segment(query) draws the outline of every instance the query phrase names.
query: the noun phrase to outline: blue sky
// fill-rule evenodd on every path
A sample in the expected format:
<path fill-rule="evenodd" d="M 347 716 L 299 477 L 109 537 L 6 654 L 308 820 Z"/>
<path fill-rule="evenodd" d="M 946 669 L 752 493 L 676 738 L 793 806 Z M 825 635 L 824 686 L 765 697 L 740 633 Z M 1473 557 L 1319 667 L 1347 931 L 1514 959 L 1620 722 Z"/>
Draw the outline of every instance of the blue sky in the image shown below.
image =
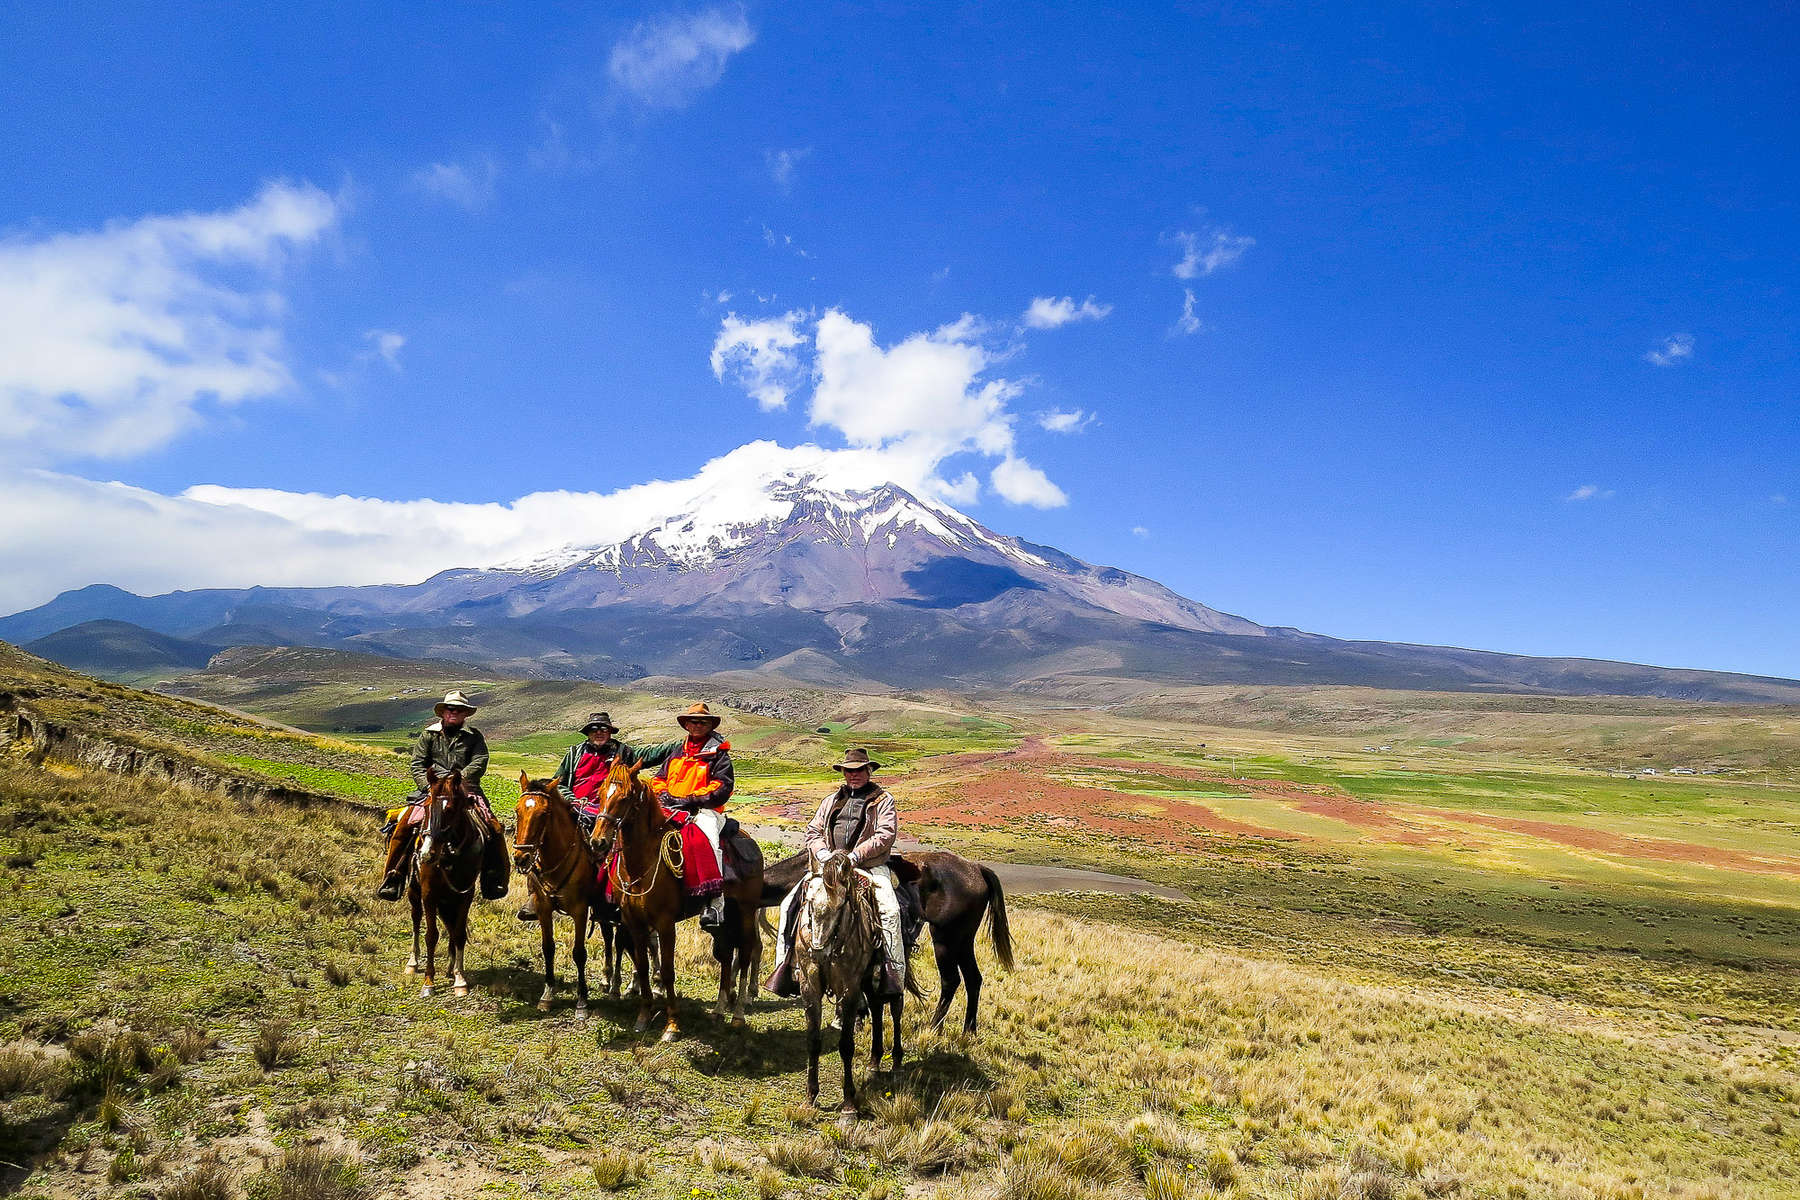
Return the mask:
<path fill-rule="evenodd" d="M 1514 8 L 706 6 L 517 10 L 458 5 L 290 11 L 113 4 L 11 7 L 0 44 L 0 162 L 0 434 L 0 479 L 26 512 L 0 540 L 10 567 L 0 609 L 100 579 L 144 590 L 217 583 L 364 581 L 512 551 L 555 534 L 555 505 L 506 508 L 521 496 L 685 479 L 747 442 L 864 448 L 855 466 L 943 494 L 992 527 L 1149 575 L 1214 607 L 1329 634 L 1800 675 L 1792 598 L 1800 589 L 1800 331 L 1794 17 L 1776 8 Z"/>

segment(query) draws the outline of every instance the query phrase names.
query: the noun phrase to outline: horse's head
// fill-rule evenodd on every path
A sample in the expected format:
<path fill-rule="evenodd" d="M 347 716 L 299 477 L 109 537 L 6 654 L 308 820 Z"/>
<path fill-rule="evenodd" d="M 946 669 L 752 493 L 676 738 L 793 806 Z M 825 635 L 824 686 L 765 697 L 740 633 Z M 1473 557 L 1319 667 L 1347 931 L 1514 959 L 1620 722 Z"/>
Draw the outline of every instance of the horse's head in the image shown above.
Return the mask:
<path fill-rule="evenodd" d="M 636 766 L 627 766 L 622 759 L 615 760 L 593 799 L 598 805 L 593 841 L 602 861 L 619 840 L 621 829 L 651 798 L 648 786 L 640 779 Z"/>
<path fill-rule="evenodd" d="M 834 952 L 846 925 L 846 918 L 853 912 L 857 885 L 856 869 L 848 853 L 838 852 L 830 855 L 819 865 L 817 873 L 822 886 L 808 890 L 808 901 L 812 908 L 812 922 L 816 932 L 811 945 L 815 953 Z"/>
<path fill-rule="evenodd" d="M 453 828 L 456 819 L 466 815 L 472 809 L 473 799 L 459 772 L 440 773 L 428 766 L 427 771 L 429 790 L 426 802 L 426 819 L 420 854 L 421 862 L 428 863 L 435 861 L 442 848 L 447 831 Z"/>
<path fill-rule="evenodd" d="M 514 841 L 514 868 L 523 875 L 540 866 L 544 846 L 553 828 L 554 814 L 560 809 L 567 811 L 554 779 L 532 780 L 523 771 L 519 779 L 520 797 L 517 805 Z"/>

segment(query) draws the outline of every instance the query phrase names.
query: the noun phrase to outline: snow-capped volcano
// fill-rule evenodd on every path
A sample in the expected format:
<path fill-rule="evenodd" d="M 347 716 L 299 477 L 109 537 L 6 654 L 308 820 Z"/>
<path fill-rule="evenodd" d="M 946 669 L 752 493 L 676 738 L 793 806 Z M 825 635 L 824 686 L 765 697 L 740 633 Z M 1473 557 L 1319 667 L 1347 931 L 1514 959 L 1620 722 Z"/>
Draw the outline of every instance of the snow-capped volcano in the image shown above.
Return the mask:
<path fill-rule="evenodd" d="M 1259 624 L 1203 606 L 1145 578 L 996 533 L 948 505 L 877 477 L 863 479 L 845 453 L 798 461 L 789 453 L 757 460 L 754 469 L 624 490 L 609 510 L 575 502 L 554 513 L 577 536 L 573 544 L 498 566 L 445 571 L 417 584 L 349 587 L 216 589 L 142 597 L 102 584 L 65 593 L 43 607 L 0 619 L 0 638 L 100 661 L 112 646 L 151 645 L 164 658 L 232 646 L 312 646 L 480 664 L 506 673 L 616 680 L 750 670 L 776 680 L 859 686 L 1018 688 L 1064 679 L 1078 692 L 1099 677 L 1178 683 L 1278 683 L 1634 694 L 1743 701 L 1800 700 L 1800 684 L 1783 681 L 1570 659 L 1537 659 L 1450 648 L 1339 640 Z"/>
<path fill-rule="evenodd" d="M 764 480 L 754 490 L 736 486 L 703 493 L 684 511 L 658 518 L 615 544 L 567 547 L 501 566 L 484 574 L 508 573 L 535 583 L 516 598 L 515 613 L 529 608 L 650 602 L 720 612 L 750 604 L 779 604 L 793 608 L 828 611 L 861 604 L 892 602 L 932 608 L 986 603 L 1019 588 L 1122 616 L 1199 631 L 1262 634 L 1262 627 L 1188 600 L 1152 581 L 1111 568 L 1097 568 L 1054 550 L 998 534 L 945 504 L 925 502 L 897 484 L 883 483 L 865 490 L 830 488 L 808 471 L 791 470 Z"/>

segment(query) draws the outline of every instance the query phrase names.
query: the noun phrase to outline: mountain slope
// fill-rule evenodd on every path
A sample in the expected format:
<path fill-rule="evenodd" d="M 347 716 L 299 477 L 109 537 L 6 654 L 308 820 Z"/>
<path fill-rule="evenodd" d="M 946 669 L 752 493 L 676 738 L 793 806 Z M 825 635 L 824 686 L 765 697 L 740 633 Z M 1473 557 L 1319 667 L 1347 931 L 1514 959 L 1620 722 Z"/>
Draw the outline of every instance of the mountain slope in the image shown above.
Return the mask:
<path fill-rule="evenodd" d="M 131 673 L 171 669 L 197 669 L 205 666 L 218 649 L 216 645 L 166 635 L 121 620 L 95 619 L 71 626 L 25 644 L 22 648 L 38 656 L 75 669 L 105 674 Z"/>
<path fill-rule="evenodd" d="M 891 483 L 856 491 L 792 470 L 725 486 L 606 545 L 580 545 L 492 568 L 449 570 L 417 584 L 355 587 L 219 589 L 142 597 L 101 585 L 66 593 L 38 609 L 0 619 L 0 639 L 29 640 L 99 617 L 126 620 L 160 634 L 214 646 L 285 645 L 328 647 L 388 657 L 449 659 L 527 675 L 623 681 L 654 673 L 687 676 L 746 670 L 911 687 L 1005 688 L 1063 675 L 1107 675 L 1177 683 L 1360 684 L 1391 688 L 1609 693 L 1755 702 L 1800 700 L 1794 681 L 1569 659 L 1547 660 L 1450 648 L 1344 641 L 1256 623 L 1197 603 L 1145 578 L 993 532 L 948 506 L 926 502 Z"/>

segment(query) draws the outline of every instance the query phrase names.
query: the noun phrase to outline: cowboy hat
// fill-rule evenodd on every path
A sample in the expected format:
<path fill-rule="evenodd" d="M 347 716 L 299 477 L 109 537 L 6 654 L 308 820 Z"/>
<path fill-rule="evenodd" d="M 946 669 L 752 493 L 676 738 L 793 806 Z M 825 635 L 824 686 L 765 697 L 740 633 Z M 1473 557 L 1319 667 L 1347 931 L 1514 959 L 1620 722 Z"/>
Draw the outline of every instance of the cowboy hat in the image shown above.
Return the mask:
<path fill-rule="evenodd" d="M 604 728 L 610 732 L 618 732 L 618 727 L 612 723 L 609 714 L 603 711 L 590 713 L 585 723 L 580 727 L 579 732 L 584 735 L 597 728 Z"/>
<path fill-rule="evenodd" d="M 880 769 L 883 764 L 878 761 L 871 760 L 866 751 L 860 748 L 848 750 L 842 762 L 830 765 L 832 769 L 842 772 L 852 769 L 867 769 L 872 771 Z"/>
<path fill-rule="evenodd" d="M 711 728 L 716 729 L 721 722 L 721 718 L 711 712 L 705 703 L 700 702 L 692 705 L 676 717 L 677 724 L 682 724 L 691 719 L 695 719 L 708 722 Z"/>
<path fill-rule="evenodd" d="M 471 713 L 477 711 L 477 706 L 472 703 L 461 690 L 451 690 L 443 699 L 434 706 L 434 712 L 441 717 L 447 708 L 461 709 Z"/>

